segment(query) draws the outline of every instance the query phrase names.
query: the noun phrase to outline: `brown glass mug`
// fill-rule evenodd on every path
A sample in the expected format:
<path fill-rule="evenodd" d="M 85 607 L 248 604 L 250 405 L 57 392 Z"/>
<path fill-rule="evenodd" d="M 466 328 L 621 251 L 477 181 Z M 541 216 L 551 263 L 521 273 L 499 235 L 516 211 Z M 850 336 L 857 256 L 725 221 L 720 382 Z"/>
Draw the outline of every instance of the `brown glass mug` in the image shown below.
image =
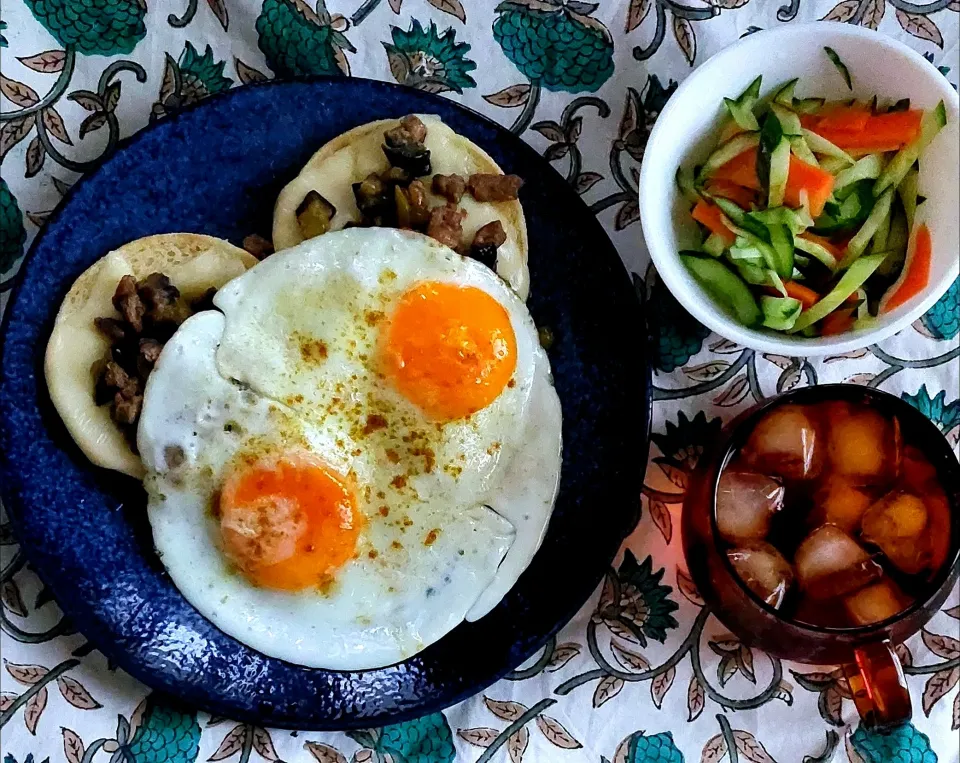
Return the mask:
<path fill-rule="evenodd" d="M 911 719 L 911 702 L 901 664 L 892 647 L 917 633 L 940 609 L 960 575 L 960 464 L 943 434 L 928 418 L 904 400 L 878 390 L 855 385 L 833 384 L 797 389 L 766 401 L 729 422 L 716 442 L 706 449 L 688 486 L 682 514 L 683 547 L 689 571 L 701 595 L 718 619 L 738 638 L 774 656 L 803 663 L 842 665 L 856 706 L 865 726 L 887 728 Z M 951 516 L 950 550 L 946 562 L 912 604 L 892 618 L 869 626 L 836 628 L 821 627 L 788 620 L 750 591 L 735 573 L 718 537 L 715 515 L 715 498 L 719 474 L 733 452 L 740 448 L 760 417 L 776 406 L 787 404 L 812 404 L 830 401 L 867 402 L 899 422 L 904 441 L 918 447 L 937 470 L 938 479 L 949 501 Z"/>

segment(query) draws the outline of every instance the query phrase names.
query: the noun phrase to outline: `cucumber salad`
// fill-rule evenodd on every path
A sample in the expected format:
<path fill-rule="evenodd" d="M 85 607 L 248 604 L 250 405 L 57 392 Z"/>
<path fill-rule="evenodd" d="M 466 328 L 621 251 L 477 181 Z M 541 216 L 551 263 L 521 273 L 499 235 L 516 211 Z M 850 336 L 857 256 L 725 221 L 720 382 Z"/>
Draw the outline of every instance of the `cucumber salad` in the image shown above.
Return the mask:
<path fill-rule="evenodd" d="M 943 101 L 928 112 L 913 108 L 907 98 L 887 105 L 875 96 L 871 101 L 828 102 L 821 98 L 796 96 L 796 78 L 761 98 L 761 77 L 757 77 L 737 99 L 724 98 L 727 115 L 715 149 L 701 166 L 679 168 L 676 180 L 703 235 L 699 248 L 679 252 L 682 263 L 714 300 L 743 325 L 805 336 L 826 336 L 866 327 L 879 315 L 898 307 L 924 290 L 929 280 L 932 251 L 929 231 L 923 221 L 923 197 L 918 194 L 919 161 L 925 148 L 947 122 Z"/>

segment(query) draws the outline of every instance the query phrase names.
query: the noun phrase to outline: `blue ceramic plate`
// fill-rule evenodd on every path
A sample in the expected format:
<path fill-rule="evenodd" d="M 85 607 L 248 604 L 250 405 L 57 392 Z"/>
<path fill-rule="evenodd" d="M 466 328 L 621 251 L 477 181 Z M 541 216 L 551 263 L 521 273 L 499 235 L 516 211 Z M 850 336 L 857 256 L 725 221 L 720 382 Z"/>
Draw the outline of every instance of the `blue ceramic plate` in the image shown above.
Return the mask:
<path fill-rule="evenodd" d="M 535 151 L 494 123 L 439 97 L 372 81 L 340 79 L 260 85 L 238 89 L 141 131 L 98 170 L 77 185 L 39 237 L 22 269 L 6 315 L 0 371 L 0 468 L 2 496 L 27 557 L 80 631 L 122 668 L 149 685 L 216 714 L 273 726 L 319 729 L 370 727 L 435 711 L 473 695 L 528 658 L 581 607 L 599 583 L 624 537 L 636 524 L 648 442 L 649 376 L 640 306 L 615 249 L 579 197 Z M 220 632 L 188 604 L 170 582 L 153 550 L 140 483 L 92 466 L 71 442 L 48 398 L 42 372 L 43 352 L 57 308 L 73 280 L 98 257 L 131 239 L 161 232 L 194 231 L 239 242 L 253 231 L 269 237 L 274 198 L 320 145 L 358 124 L 413 112 L 432 113 L 488 151 L 504 169 L 527 180 L 521 196 L 529 228 L 532 293 L 528 304 L 538 325 L 551 327 L 557 338 L 549 354 L 563 411 L 564 451 L 561 488 L 547 537 L 535 559 L 503 602 L 480 622 L 464 624 L 414 658 L 388 668 L 358 672 L 336 672 L 304 668 L 266 657 Z"/>

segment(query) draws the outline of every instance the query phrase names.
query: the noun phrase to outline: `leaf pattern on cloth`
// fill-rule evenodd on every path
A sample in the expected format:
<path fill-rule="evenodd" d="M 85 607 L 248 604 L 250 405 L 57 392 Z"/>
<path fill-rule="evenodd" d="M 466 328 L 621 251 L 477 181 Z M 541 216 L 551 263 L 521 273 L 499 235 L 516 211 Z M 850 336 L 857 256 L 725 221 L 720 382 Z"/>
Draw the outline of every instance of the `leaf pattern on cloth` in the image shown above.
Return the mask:
<path fill-rule="evenodd" d="M 919 51 L 955 85 L 959 37 L 957 0 L 622 0 L 497 0 L 169 0 L 7 0 L 0 9 L 0 162 L 0 310 L 30 243 L 72 184 L 141 127 L 215 94 L 274 78 L 313 75 L 370 77 L 452 97 L 502 123 L 529 142 L 575 189 L 618 247 L 647 314 L 654 403 L 651 456 L 642 481 L 641 519 L 594 596 L 565 628 L 500 682 L 445 712 L 380 729 L 344 734 L 282 731 L 211 717 L 172 705 L 120 673 L 83 641 L 18 553 L 10 524 L 0 515 L 0 619 L 3 654 L 0 719 L 8 763 L 191 763 L 213 759 L 236 763 L 443 763 L 462 759 L 487 763 L 701 761 L 897 761 L 960 763 L 955 741 L 960 724 L 960 658 L 956 644 L 960 604 L 957 590 L 923 632 L 897 648 L 915 704 L 913 724 L 886 737 L 859 729 L 846 680 L 833 668 L 784 664 L 732 638 L 709 613 L 681 558 L 680 513 L 688 481 L 706 444 L 743 408 L 797 386 L 846 380 L 884 389 L 906 400 L 934 421 L 955 447 L 960 447 L 960 279 L 912 327 L 881 345 L 816 360 L 759 354 L 711 333 L 692 318 L 658 279 L 643 248 L 636 186 L 650 130 L 679 83 L 707 57 L 744 35 L 790 22 L 828 19 L 880 30 Z"/>

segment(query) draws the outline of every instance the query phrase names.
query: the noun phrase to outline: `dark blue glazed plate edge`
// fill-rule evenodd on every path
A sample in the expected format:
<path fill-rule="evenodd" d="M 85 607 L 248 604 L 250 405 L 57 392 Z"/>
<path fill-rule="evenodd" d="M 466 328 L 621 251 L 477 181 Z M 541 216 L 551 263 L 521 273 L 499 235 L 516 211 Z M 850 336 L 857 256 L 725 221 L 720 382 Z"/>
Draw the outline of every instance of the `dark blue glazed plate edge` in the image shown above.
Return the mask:
<path fill-rule="evenodd" d="M 210 712 L 264 725 L 315 730 L 361 728 L 402 721 L 448 707 L 483 689 L 535 654 L 588 600 L 638 518 L 640 490 L 649 441 L 651 386 L 642 313 L 623 265 L 601 226 L 565 180 L 527 144 L 490 120 L 446 99 L 372 80 L 315 79 L 261 84 L 230 91 L 154 124 L 122 142 L 116 154 L 75 185 L 36 240 L 21 267 L 0 330 L 0 491 L 25 555 L 80 631 L 117 665 L 150 686 Z M 462 625 L 424 652 L 398 665 L 373 671 L 339 672 L 308 669 L 266 657 L 219 632 L 178 594 L 154 554 L 143 512 L 144 496 L 136 481 L 91 466 L 72 443 L 49 402 L 42 374 L 43 351 L 58 304 L 77 275 L 106 251 L 139 236 L 176 230 L 210 233 L 237 242 L 253 231 L 268 236 L 275 194 L 323 142 L 359 124 L 412 112 L 434 113 L 489 152 L 507 172 L 516 172 L 528 181 L 522 196 L 530 237 L 531 311 L 538 324 L 551 326 L 558 340 L 549 353 L 564 414 L 565 453 L 560 495 L 547 538 L 530 567 L 501 604 L 480 622 Z"/>

